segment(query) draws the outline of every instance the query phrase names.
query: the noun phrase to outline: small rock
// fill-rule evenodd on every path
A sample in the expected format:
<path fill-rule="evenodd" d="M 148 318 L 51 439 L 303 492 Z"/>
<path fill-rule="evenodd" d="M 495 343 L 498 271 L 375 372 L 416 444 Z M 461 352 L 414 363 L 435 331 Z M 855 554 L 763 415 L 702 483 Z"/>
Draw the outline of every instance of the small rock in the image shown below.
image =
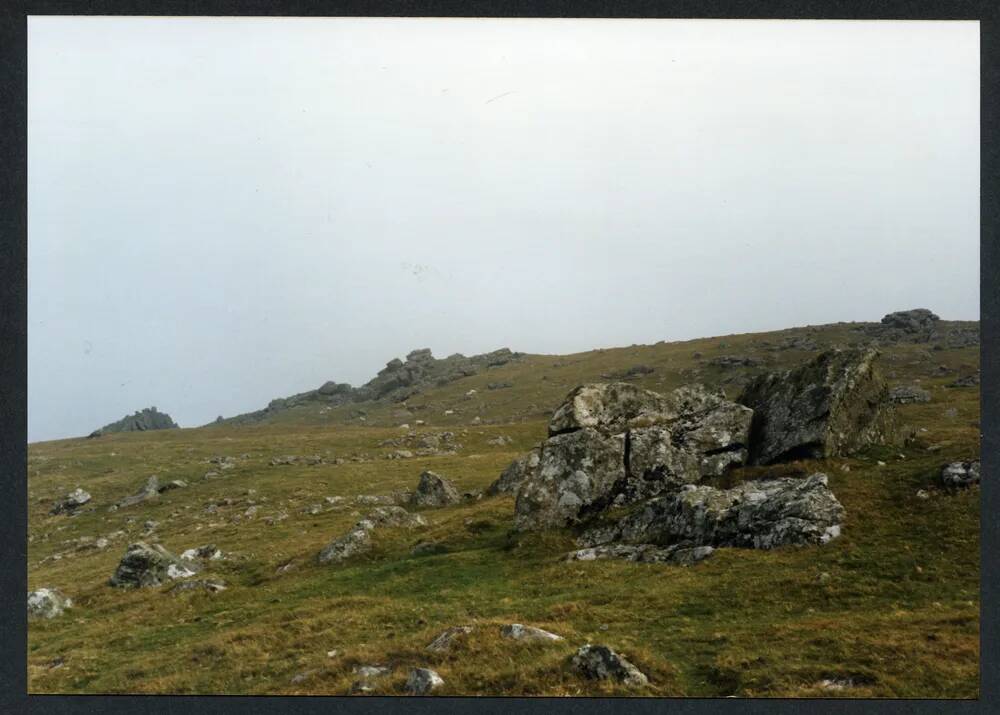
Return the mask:
<path fill-rule="evenodd" d="M 916 497 L 923 500 L 926 500 L 930 498 L 930 494 L 925 490 L 921 489 L 916 492 Z"/>
<path fill-rule="evenodd" d="M 416 489 L 409 500 L 412 505 L 420 507 L 439 507 L 457 503 L 461 501 L 461 496 L 452 482 L 431 471 L 424 471 L 420 476 L 420 480 Z"/>
<path fill-rule="evenodd" d="M 444 681 L 435 671 L 424 668 L 416 668 L 411 670 L 406 683 L 406 689 L 409 694 L 414 695 L 425 695 L 439 688 L 444 685 Z"/>
<path fill-rule="evenodd" d="M 502 626 L 500 631 L 501 637 L 525 641 L 540 641 L 544 642 L 559 641 L 563 640 L 563 637 L 536 627 L 519 624 L 515 623 Z"/>
<path fill-rule="evenodd" d="M 91 495 L 87 492 L 80 488 L 77 488 L 53 506 L 50 512 L 52 514 L 57 514 L 64 513 L 71 514 L 91 500 Z"/>
<path fill-rule="evenodd" d="M 72 607 L 72 600 L 56 589 L 50 588 L 41 588 L 35 591 L 29 592 L 27 596 L 27 614 L 29 619 L 42 618 L 48 619 L 57 617 L 63 614 L 66 609 Z"/>
<path fill-rule="evenodd" d="M 941 480 L 945 486 L 954 487 L 967 487 L 980 482 L 980 460 L 973 461 L 953 462 L 943 467 L 941 474 Z"/>
<path fill-rule="evenodd" d="M 447 652 L 458 642 L 463 639 L 474 629 L 470 626 L 456 626 L 447 629 L 436 637 L 427 647 L 427 650 L 434 652 Z"/>
<path fill-rule="evenodd" d="M 572 659 L 573 666 L 585 677 L 593 679 L 609 679 L 618 681 L 630 687 L 640 687 L 648 684 L 648 678 L 626 659 L 607 646 L 589 644 L 580 648 Z"/>

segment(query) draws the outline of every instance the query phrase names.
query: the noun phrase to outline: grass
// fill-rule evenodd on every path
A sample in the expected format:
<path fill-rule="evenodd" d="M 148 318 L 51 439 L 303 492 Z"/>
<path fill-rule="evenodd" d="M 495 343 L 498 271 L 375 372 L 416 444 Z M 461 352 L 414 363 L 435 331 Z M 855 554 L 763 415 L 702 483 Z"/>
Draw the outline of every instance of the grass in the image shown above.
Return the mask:
<path fill-rule="evenodd" d="M 513 499 L 505 495 L 422 512 L 430 523 L 420 530 L 380 530 L 373 552 L 338 566 L 319 566 L 315 554 L 368 511 L 351 503 L 312 516 L 303 510 L 325 498 L 412 489 L 426 467 L 454 480 L 461 490 L 485 488 L 511 460 L 545 437 L 545 418 L 571 387 L 609 372 L 645 363 L 656 370 L 635 382 L 661 391 L 693 379 L 721 385 L 736 372 L 707 367 L 704 361 L 717 354 L 748 354 L 772 358 L 771 367 L 796 363 L 804 354 L 766 352 L 759 345 L 796 331 L 558 355 L 533 356 L 427 392 L 402 405 L 370 406 L 363 425 L 344 408 L 323 413 L 312 407 L 288 410 L 271 423 L 243 427 L 219 426 L 40 443 L 29 445 L 29 588 L 58 587 L 75 600 L 63 618 L 29 623 L 29 688 L 32 693 L 346 694 L 361 663 L 394 666 L 379 692 L 402 693 L 409 667 L 434 667 L 446 682 L 441 694 L 882 697 L 977 698 L 979 661 L 979 489 L 951 492 L 934 487 L 941 464 L 979 454 L 979 391 L 943 386 L 979 365 L 975 348 L 929 353 L 927 346 L 902 344 L 886 351 L 883 368 L 897 384 L 919 384 L 933 394 L 932 403 L 900 407 L 903 420 L 920 431 L 914 445 L 791 466 L 828 473 L 831 487 L 848 511 L 842 537 L 826 546 L 763 551 L 724 549 L 694 568 L 606 561 L 566 563 L 558 559 L 574 545 L 569 531 L 512 534 Z M 209 565 L 205 575 L 226 581 L 225 592 L 172 595 L 162 588 L 123 592 L 106 585 L 127 544 L 142 537 L 145 520 L 159 521 L 155 538 L 174 552 L 212 542 L 232 557 Z M 588 642 L 609 644 L 650 676 L 650 686 L 638 691 L 581 678 L 567 665 L 576 648 Z M 393 448 L 377 446 L 416 418 L 429 423 L 416 431 L 453 430 L 462 446 L 457 455 L 394 460 L 380 458 Z M 149 475 L 188 481 L 189 487 L 110 513 L 106 506 L 137 490 Z M 499 638 L 500 626 L 511 621 L 535 625 L 566 636 L 562 643 L 530 646 Z M 52 500 L 78 486 L 93 494 L 93 509 L 71 517 L 47 515 Z M 432 654 L 424 648 L 441 630 L 465 623 L 476 628 L 452 653 Z M 327 464 L 270 466 L 271 456 L 322 454 Z M 854 338 L 848 325 L 819 328 L 813 336 L 822 345 Z M 118 533 L 108 549 L 73 551 L 72 540 Z M 447 552 L 413 557 L 410 550 L 420 539 L 442 543 Z M 205 480 L 216 455 L 234 456 L 237 466 Z M 755 467 L 726 475 L 726 484 L 774 471 Z M 841 692 L 819 689 L 823 679 L 854 682 Z M 485 383 L 509 380 L 514 388 L 489 391 Z M 513 438 L 510 446 L 487 443 L 499 433 Z M 942 363 L 958 372 L 940 377 L 934 369 Z M 259 507 L 253 519 L 242 516 L 252 501 Z M 365 454 L 367 461 L 330 462 Z"/>

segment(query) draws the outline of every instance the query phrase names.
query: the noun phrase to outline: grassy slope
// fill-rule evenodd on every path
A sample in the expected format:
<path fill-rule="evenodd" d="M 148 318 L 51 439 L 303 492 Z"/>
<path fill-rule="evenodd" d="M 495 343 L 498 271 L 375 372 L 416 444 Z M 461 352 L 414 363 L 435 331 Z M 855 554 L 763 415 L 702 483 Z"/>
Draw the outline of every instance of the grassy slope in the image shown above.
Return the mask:
<path fill-rule="evenodd" d="M 569 356 L 532 356 L 412 398 L 404 416 L 399 405 L 369 407 L 367 424 L 349 418 L 352 407 L 322 412 L 316 405 L 284 412 L 271 424 L 162 431 L 32 444 L 29 449 L 29 587 L 55 586 L 73 597 L 76 605 L 64 618 L 29 624 L 30 692 L 346 693 L 356 664 L 391 663 L 398 666 L 382 692 L 400 692 L 409 666 L 433 666 L 446 681 L 445 694 L 627 694 L 618 686 L 581 680 L 566 664 L 575 648 L 587 642 L 604 642 L 623 652 L 651 677 L 647 695 L 838 695 L 814 687 L 823 678 L 852 678 L 860 686 L 839 692 L 845 696 L 974 697 L 978 694 L 979 489 L 952 494 L 933 487 L 941 463 L 978 454 L 979 391 L 944 388 L 956 375 L 933 376 L 941 363 L 966 374 L 979 366 L 976 348 L 930 352 L 925 345 L 903 345 L 887 350 L 883 368 L 897 384 L 919 383 L 933 393 L 932 403 L 900 408 L 905 421 L 924 430 L 916 444 L 901 450 L 874 450 L 850 459 L 800 465 L 825 472 L 848 513 L 843 536 L 826 547 L 760 551 L 728 549 L 692 568 L 612 562 L 562 563 L 557 558 L 573 546 L 568 531 L 512 536 L 512 498 L 502 497 L 424 512 L 431 524 L 421 531 L 383 530 L 373 553 L 344 565 L 320 567 L 313 557 L 367 510 L 353 505 L 310 516 L 301 510 L 327 496 L 387 493 L 412 488 L 424 467 L 452 478 L 461 489 L 483 488 L 515 457 L 544 437 L 546 416 L 572 386 L 641 363 L 657 369 L 636 383 L 661 391 L 696 378 L 717 385 L 735 372 L 701 366 L 691 353 L 766 355 L 774 365 L 794 364 L 808 353 L 758 351 L 759 344 L 804 330 L 588 352 Z M 139 539 L 146 519 L 159 520 L 158 541 L 175 551 L 211 542 L 235 556 L 206 570 L 230 585 L 222 594 L 168 595 L 158 588 L 126 593 L 105 585 L 127 543 Z M 463 447 L 457 456 L 384 461 L 379 441 L 400 434 L 397 423 L 425 419 L 425 430 L 454 429 Z M 110 514 L 105 506 L 130 493 L 154 472 L 162 480 L 185 478 L 191 486 Z M 499 624 L 531 623 L 567 636 L 563 644 L 530 647 L 499 639 Z M 95 509 L 72 518 L 48 516 L 51 500 L 79 485 L 91 492 Z M 423 648 L 445 627 L 468 623 L 482 626 L 452 654 L 429 654 Z M 313 466 L 269 466 L 272 455 L 372 456 L 373 460 Z M 126 530 L 108 549 L 74 552 L 57 561 L 42 559 L 71 549 L 63 541 Z M 210 456 L 251 454 L 217 479 L 203 480 Z M 812 336 L 822 344 L 855 339 L 847 326 L 829 326 Z M 421 558 L 408 555 L 420 539 L 442 541 L 450 552 Z M 256 518 L 232 522 L 249 501 L 260 504 Z M 236 502 L 208 515 L 205 506 L 226 496 Z M 501 447 L 486 444 L 496 434 L 510 435 L 515 443 Z M 747 469 L 726 477 L 730 482 L 769 470 Z M 514 388 L 489 392 L 487 382 L 510 381 Z M 264 519 L 283 510 L 289 518 L 269 526 Z M 931 490 L 931 500 L 915 498 L 919 488 Z M 292 684 L 293 675 L 312 671 L 303 682 Z M 469 425 L 477 414 L 489 424 Z"/>

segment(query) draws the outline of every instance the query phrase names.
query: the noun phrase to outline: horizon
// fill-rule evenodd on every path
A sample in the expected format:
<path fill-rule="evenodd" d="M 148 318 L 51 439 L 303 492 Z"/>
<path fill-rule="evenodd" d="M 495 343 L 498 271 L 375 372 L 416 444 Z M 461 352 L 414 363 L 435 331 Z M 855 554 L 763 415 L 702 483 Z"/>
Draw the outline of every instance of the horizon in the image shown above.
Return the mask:
<path fill-rule="evenodd" d="M 314 389 L 328 379 L 360 386 L 391 358 L 427 346 L 438 356 L 479 354 L 502 347 L 541 356 L 847 322 L 876 322 L 887 313 L 925 306 L 946 320 L 979 320 L 979 40 L 976 22 L 497 20 L 374 18 L 301 19 L 29 17 L 28 443 L 80 436 L 151 404 L 161 406 L 181 426 L 260 409 L 273 398 Z"/>

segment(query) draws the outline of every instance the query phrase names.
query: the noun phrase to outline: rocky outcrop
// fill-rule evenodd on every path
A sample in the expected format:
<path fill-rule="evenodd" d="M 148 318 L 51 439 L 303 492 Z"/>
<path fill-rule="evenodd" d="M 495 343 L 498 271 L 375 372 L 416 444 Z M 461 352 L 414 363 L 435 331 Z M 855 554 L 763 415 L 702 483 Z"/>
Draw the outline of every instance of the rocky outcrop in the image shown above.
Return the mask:
<path fill-rule="evenodd" d="M 192 576 L 200 570 L 196 564 L 190 561 L 181 559 L 167 550 L 159 544 L 147 544 L 143 542 L 137 542 L 128 546 L 124 555 L 110 581 L 111 586 L 122 588 L 132 588 L 158 586 L 168 581 Z"/>
<path fill-rule="evenodd" d="M 663 396 L 627 383 L 597 383 L 575 388 L 553 415 L 548 427 L 550 436 L 538 449 L 537 467 L 531 454 L 512 464 L 498 482 L 496 489 L 521 481 L 515 508 L 515 525 L 520 530 L 571 524 L 614 503 L 630 503 L 721 472 L 745 460 L 752 411 L 698 385 L 685 386 Z"/>
<path fill-rule="evenodd" d="M 877 367 L 878 351 L 871 348 L 826 351 L 799 368 L 760 375 L 748 384 L 737 401 L 754 411 L 750 439 L 750 464 L 765 464 L 796 459 L 821 458 L 851 454 L 869 445 L 894 443 L 898 438 L 895 413 L 890 404 L 888 386 Z"/>
<path fill-rule="evenodd" d="M 972 461 L 966 461 L 954 462 L 944 466 L 941 473 L 941 480 L 944 485 L 950 487 L 967 487 L 980 482 L 980 460 L 974 460 Z"/>
<path fill-rule="evenodd" d="M 375 530 L 382 527 L 413 528 L 426 525 L 426 521 L 422 516 L 410 513 L 398 506 L 384 506 L 375 508 L 365 518 L 358 521 L 348 533 L 334 540 L 320 551 L 318 558 L 320 564 L 338 563 L 347 559 L 370 551 L 373 547 L 372 535 Z"/>
<path fill-rule="evenodd" d="M 592 679 L 613 680 L 624 684 L 630 687 L 641 687 L 648 684 L 648 679 L 636 666 L 607 646 L 589 644 L 580 648 L 573 657 L 571 662 L 575 669 L 585 677 Z"/>
<path fill-rule="evenodd" d="M 540 458 L 540 449 L 536 447 L 524 455 L 514 460 L 487 489 L 487 495 L 508 494 L 514 494 L 528 478 L 533 475 L 539 464 Z"/>
<path fill-rule="evenodd" d="M 506 364 L 523 356 L 506 348 L 483 354 L 469 357 L 457 353 L 442 359 L 434 358 L 430 349 L 411 350 L 405 360 L 392 359 L 371 381 L 356 389 L 347 384 L 328 381 L 317 389 L 274 400 L 265 409 L 236 416 L 225 421 L 237 424 L 249 424 L 265 421 L 277 413 L 305 405 L 318 403 L 325 406 L 333 406 L 370 401 L 400 403 L 428 388 L 445 385 L 456 380 L 478 374 L 488 369 Z"/>
<path fill-rule="evenodd" d="M 155 406 L 136 411 L 136 412 L 117 421 L 104 426 L 89 435 L 91 437 L 112 433 L 179 428 L 168 414 L 159 412 Z"/>
<path fill-rule="evenodd" d="M 62 594 L 59 590 L 51 588 L 40 588 L 27 594 L 27 614 L 29 619 L 50 619 L 62 615 L 66 609 L 72 607 L 72 600 Z"/>
<path fill-rule="evenodd" d="M 890 313 L 884 316 L 880 322 L 886 327 L 913 334 L 920 334 L 930 332 L 940 318 L 930 310 L 917 308 L 909 310 Z"/>
<path fill-rule="evenodd" d="M 591 547 L 610 543 L 701 546 L 725 546 L 767 549 L 785 545 L 823 544 L 839 536 L 845 510 L 829 489 L 826 474 L 816 473 L 804 479 L 790 478 L 746 482 L 734 488 L 725 490 L 703 485 L 687 485 L 675 493 L 651 499 L 640 509 L 625 517 L 614 526 L 590 530 L 579 539 L 581 545 Z"/>
<path fill-rule="evenodd" d="M 91 495 L 81 488 L 77 488 L 55 503 L 50 511 L 52 515 L 61 514 L 73 514 L 82 506 L 91 500 Z"/>
<path fill-rule="evenodd" d="M 455 504 L 461 501 L 461 496 L 452 482 L 428 470 L 421 474 L 418 485 L 410 498 L 410 505 L 417 507 L 440 507 Z"/>
<path fill-rule="evenodd" d="M 909 386 L 899 386 L 891 389 L 889 393 L 889 400 L 895 404 L 902 404 L 925 403 L 931 401 L 931 396 L 929 392 L 920 388 Z"/>

